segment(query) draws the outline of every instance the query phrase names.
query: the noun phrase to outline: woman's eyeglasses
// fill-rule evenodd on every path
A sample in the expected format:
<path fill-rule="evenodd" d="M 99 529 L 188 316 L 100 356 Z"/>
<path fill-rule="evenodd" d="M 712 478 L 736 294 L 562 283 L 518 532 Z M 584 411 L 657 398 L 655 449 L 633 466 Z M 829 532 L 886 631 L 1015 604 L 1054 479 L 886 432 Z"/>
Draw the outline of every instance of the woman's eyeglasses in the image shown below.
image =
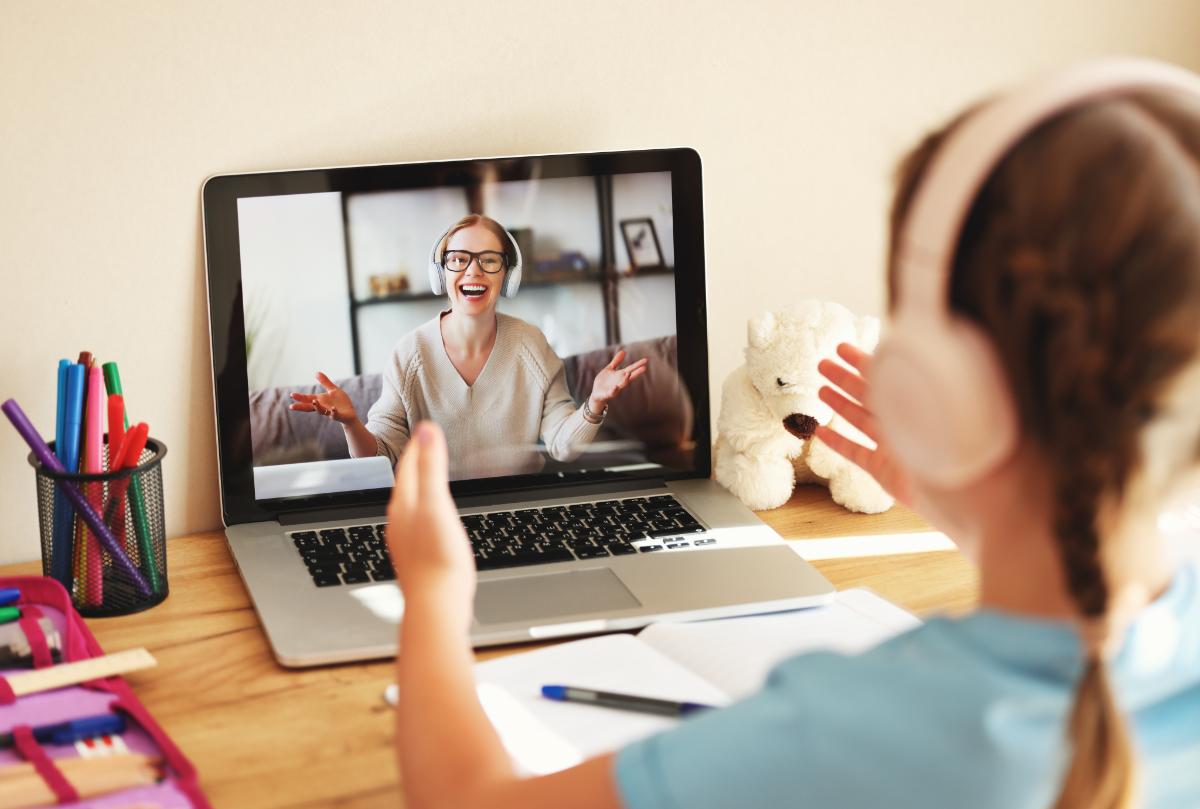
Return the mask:
<path fill-rule="evenodd" d="M 474 252 L 462 250 L 453 250 L 444 252 L 442 263 L 444 269 L 455 272 L 464 272 L 468 267 L 473 259 L 482 271 L 488 274 L 495 274 L 505 269 L 507 263 L 505 255 L 501 252 L 491 251 Z"/>

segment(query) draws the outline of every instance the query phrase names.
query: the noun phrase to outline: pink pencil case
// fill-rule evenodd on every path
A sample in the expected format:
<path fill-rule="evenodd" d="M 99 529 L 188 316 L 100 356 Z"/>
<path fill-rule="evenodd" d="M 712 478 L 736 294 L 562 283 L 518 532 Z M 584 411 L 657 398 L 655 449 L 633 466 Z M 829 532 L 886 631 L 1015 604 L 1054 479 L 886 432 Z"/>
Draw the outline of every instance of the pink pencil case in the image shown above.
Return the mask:
<path fill-rule="evenodd" d="M 8 766 L 20 762 L 30 762 L 58 800 L 42 805 L 90 809 L 116 809 L 141 805 L 172 809 L 209 809 L 210 805 L 200 789 L 194 767 L 144 708 L 121 677 L 112 677 L 14 698 L 7 676 L 31 669 L 27 668 L 0 668 L 0 733 L 13 733 L 14 746 L 0 748 L 0 779 Z M 55 665 L 56 656 L 63 662 L 74 662 L 105 654 L 59 584 L 50 577 L 0 577 L 0 588 L 17 588 L 21 591 L 19 624 L 28 642 L 34 670 Z M 83 799 L 55 763 L 71 758 L 100 756 L 115 752 L 140 753 L 162 758 L 160 781 L 153 785 L 138 786 Z M 115 712 L 124 715 L 126 730 L 118 737 L 103 737 L 62 745 L 39 742 L 32 736 L 32 728 Z M 58 633 L 58 649 L 53 648 L 53 632 Z M 54 628 L 47 639 L 47 621 Z"/>

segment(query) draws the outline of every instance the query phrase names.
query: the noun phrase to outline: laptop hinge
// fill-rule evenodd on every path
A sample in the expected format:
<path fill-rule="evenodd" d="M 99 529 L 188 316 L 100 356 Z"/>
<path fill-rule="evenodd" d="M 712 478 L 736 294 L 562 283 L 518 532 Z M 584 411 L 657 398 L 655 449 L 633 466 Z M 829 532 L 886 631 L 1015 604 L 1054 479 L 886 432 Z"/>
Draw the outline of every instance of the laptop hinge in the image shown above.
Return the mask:
<path fill-rule="evenodd" d="M 336 508 L 316 509 L 284 513 L 279 515 L 278 522 L 284 526 L 327 521 L 351 521 L 365 519 L 377 522 L 385 521 L 385 507 L 380 505 L 372 506 L 353 506 Z"/>
<path fill-rule="evenodd" d="M 459 508 L 471 508 L 484 506 L 569 498 L 593 495 L 609 495 L 631 491 L 664 488 L 667 484 L 662 480 L 645 479 L 641 480 L 617 481 L 608 480 L 590 483 L 570 484 L 507 492 L 456 496 L 455 501 Z"/>

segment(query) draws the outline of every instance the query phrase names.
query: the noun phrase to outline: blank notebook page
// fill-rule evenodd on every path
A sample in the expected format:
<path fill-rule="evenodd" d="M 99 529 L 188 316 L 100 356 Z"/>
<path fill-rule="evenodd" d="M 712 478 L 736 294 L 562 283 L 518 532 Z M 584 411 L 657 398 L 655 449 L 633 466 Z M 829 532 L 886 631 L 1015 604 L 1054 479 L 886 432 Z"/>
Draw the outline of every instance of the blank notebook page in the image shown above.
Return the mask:
<path fill-rule="evenodd" d="M 669 718 L 580 704 L 550 701 L 539 694 L 542 684 L 559 684 L 710 704 L 728 704 L 727 696 L 703 679 L 631 635 L 617 634 L 576 641 L 484 662 L 475 667 L 479 696 L 484 708 L 517 766 L 528 773 L 541 774 L 569 767 L 599 753 L 617 749 L 627 743 L 674 726 L 679 721 Z"/>
<path fill-rule="evenodd" d="M 855 589 L 840 592 L 835 603 L 824 607 L 747 617 L 687 623 L 663 623 L 651 625 L 638 634 L 640 639 L 710 682 L 734 699 L 740 699 L 760 689 L 771 669 L 786 658 L 808 651 L 827 650 L 856 655 L 886 639 L 920 625 L 916 617 L 867 590 Z"/>

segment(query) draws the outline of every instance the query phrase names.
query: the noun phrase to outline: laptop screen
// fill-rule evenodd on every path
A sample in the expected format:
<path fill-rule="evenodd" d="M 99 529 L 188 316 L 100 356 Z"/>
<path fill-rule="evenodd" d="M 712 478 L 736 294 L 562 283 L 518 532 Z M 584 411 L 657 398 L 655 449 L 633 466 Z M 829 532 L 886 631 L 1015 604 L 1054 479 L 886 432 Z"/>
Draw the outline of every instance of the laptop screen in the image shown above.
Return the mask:
<path fill-rule="evenodd" d="M 699 169 L 674 151 L 608 154 L 589 160 L 566 156 L 327 170 L 322 183 L 262 182 L 288 173 L 216 178 L 245 184 L 204 196 L 211 296 L 214 276 L 233 271 L 215 267 L 210 214 L 235 226 L 238 280 L 228 328 L 243 348 L 236 361 L 216 362 L 218 324 L 213 320 L 218 415 L 223 435 L 232 386 L 245 400 L 239 446 L 250 500 L 268 509 L 387 490 L 412 428 L 423 418 L 439 422 L 446 434 L 456 494 L 616 478 L 707 474 L 707 406 L 706 373 L 699 391 L 694 354 L 704 355 L 702 260 L 698 198 Z M 233 246 L 222 232 L 223 260 L 233 265 Z M 244 384 L 231 385 L 240 363 Z"/>

